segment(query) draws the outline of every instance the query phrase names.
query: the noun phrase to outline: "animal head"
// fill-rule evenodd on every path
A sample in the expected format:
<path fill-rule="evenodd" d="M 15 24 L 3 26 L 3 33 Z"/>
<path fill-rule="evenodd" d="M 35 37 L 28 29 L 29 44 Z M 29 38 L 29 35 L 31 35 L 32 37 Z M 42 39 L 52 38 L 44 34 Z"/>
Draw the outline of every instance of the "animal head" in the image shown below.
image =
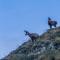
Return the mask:
<path fill-rule="evenodd" d="M 27 35 L 30 33 L 26 30 L 24 30 L 26 36 Z"/>
<path fill-rule="evenodd" d="M 51 20 L 50 16 L 49 18 L 48 16 L 48 20 Z"/>
<path fill-rule="evenodd" d="M 48 23 L 49 25 L 52 24 L 52 20 L 49 16 L 48 18 Z"/>

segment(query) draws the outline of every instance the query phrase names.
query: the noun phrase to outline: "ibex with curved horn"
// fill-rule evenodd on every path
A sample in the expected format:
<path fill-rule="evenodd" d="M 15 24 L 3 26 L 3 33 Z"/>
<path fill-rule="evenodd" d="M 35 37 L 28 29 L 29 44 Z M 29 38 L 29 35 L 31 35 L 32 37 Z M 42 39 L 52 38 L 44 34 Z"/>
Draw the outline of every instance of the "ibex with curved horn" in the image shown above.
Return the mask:
<path fill-rule="evenodd" d="M 25 35 L 27 35 L 31 38 L 32 42 L 36 40 L 38 37 L 39 39 L 39 35 L 36 33 L 31 33 L 25 30 L 24 29 Z"/>

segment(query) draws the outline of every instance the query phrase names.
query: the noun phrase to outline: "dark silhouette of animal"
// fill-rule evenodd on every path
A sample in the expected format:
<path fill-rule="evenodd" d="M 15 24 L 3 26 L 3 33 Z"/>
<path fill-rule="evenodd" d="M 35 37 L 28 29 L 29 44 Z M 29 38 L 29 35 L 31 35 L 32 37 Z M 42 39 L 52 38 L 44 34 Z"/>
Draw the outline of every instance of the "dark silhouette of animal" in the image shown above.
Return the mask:
<path fill-rule="evenodd" d="M 48 24 L 50 27 L 51 29 L 53 25 L 55 28 L 57 24 L 57 21 L 52 21 L 52 20 L 49 16 L 48 18 Z"/>
<path fill-rule="evenodd" d="M 25 30 L 24 33 L 25 31 L 25 35 L 27 35 L 31 38 L 32 42 L 36 41 L 36 39 L 40 37 L 39 36 L 37 33 L 31 33 Z"/>

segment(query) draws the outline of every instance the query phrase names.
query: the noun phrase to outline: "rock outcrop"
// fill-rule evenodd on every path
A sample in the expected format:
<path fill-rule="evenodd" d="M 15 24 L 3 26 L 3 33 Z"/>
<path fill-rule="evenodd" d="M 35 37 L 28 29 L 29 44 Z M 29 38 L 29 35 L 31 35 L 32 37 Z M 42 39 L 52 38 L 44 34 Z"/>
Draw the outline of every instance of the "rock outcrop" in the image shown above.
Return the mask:
<path fill-rule="evenodd" d="M 33 42 L 30 40 L 28 40 L 28 41 L 24 43 L 15 50 L 13 51 L 7 56 L 0 60 L 60 60 L 60 27 L 56 27 L 58 28 L 55 28 L 47 30 L 48 31 L 44 33 L 34 42 Z"/>

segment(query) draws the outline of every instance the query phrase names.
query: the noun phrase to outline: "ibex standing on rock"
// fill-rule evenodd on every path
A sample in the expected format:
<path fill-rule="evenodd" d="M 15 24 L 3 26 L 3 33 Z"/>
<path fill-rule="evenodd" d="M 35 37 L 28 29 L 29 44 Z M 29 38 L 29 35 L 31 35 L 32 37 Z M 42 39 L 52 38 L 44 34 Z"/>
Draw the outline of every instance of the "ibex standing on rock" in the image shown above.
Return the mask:
<path fill-rule="evenodd" d="M 57 21 L 52 21 L 52 20 L 49 16 L 48 18 L 48 24 L 50 27 L 51 29 L 53 25 L 55 28 L 57 24 Z"/>
<path fill-rule="evenodd" d="M 32 42 L 36 41 L 36 39 L 40 37 L 39 36 L 37 33 L 31 33 L 25 30 L 24 33 L 25 31 L 25 35 L 27 35 L 31 38 Z"/>

